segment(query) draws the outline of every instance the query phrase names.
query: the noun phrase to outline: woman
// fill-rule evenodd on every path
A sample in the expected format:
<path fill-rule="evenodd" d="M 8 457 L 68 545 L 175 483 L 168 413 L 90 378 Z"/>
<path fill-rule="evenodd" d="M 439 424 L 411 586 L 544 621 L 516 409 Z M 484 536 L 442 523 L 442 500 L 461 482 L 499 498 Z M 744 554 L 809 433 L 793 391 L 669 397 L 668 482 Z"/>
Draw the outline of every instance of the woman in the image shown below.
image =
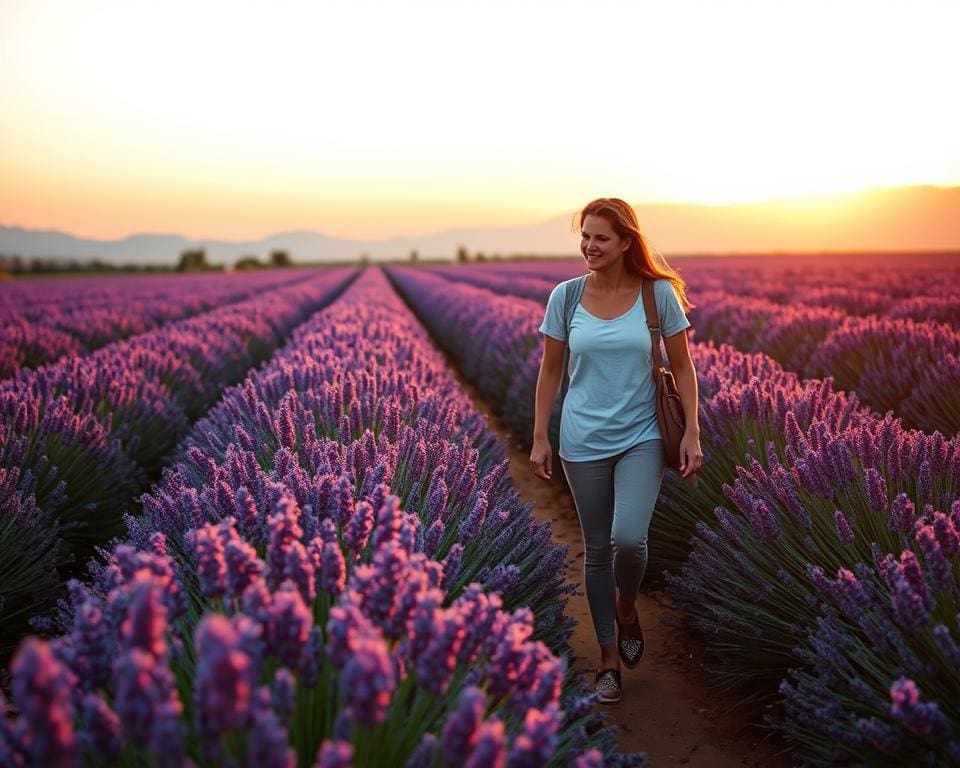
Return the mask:
<path fill-rule="evenodd" d="M 640 288 L 645 280 L 653 280 L 654 294 L 669 364 L 678 385 L 686 418 L 686 430 L 681 443 L 681 475 L 693 476 L 701 466 L 696 377 L 684 331 L 690 324 L 684 313 L 692 306 L 686 299 L 684 281 L 657 255 L 650 253 L 631 207 L 619 198 L 602 198 L 589 203 L 580 214 L 581 249 L 589 274 L 557 285 L 550 296 L 540 330 L 546 337 L 536 391 L 534 442 L 530 459 L 535 475 L 549 481 L 552 473 L 552 453 L 548 438 L 548 421 L 562 379 L 565 354 L 569 345 L 570 379 L 562 410 L 559 455 L 578 512 L 585 549 L 584 575 L 587 597 L 601 653 L 595 684 L 600 702 L 611 703 L 621 699 L 620 661 L 632 669 L 643 654 L 643 638 L 635 603 L 647 562 L 647 535 L 664 469 L 663 445 L 655 414 L 650 336 Z M 566 292 L 582 287 L 582 295 L 566 321 L 564 316 Z"/>

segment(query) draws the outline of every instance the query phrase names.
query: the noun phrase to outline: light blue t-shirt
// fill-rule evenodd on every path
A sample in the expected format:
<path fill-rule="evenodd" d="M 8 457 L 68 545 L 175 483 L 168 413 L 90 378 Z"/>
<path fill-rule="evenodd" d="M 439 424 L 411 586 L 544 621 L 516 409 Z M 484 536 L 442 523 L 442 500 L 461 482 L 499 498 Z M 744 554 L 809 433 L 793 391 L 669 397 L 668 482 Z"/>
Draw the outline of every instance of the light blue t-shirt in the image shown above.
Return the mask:
<path fill-rule="evenodd" d="M 642 294 L 638 292 L 637 301 L 625 314 L 610 320 L 597 318 L 578 303 L 571 319 L 568 345 L 570 354 L 570 380 L 562 411 L 559 456 L 567 461 L 589 461 L 613 456 L 641 442 L 661 437 L 656 417 L 651 337 L 646 323 Z M 671 283 L 664 278 L 654 281 L 654 295 L 664 339 L 690 327 Z M 561 341 L 568 340 L 563 318 L 565 283 L 560 283 L 550 294 L 540 332 Z"/>

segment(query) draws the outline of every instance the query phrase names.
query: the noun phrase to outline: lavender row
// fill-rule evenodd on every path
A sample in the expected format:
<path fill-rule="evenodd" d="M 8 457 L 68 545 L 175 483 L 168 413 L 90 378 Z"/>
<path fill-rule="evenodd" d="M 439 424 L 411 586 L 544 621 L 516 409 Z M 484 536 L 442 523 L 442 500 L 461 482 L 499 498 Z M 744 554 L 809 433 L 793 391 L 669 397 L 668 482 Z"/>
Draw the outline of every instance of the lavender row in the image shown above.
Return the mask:
<path fill-rule="evenodd" d="M 536 301 L 499 295 L 492 291 L 435 275 L 432 271 L 391 266 L 387 274 L 438 342 L 453 358 L 464 375 L 497 410 L 507 425 L 525 446 L 529 446 L 533 431 L 534 411 L 533 396 L 543 345 L 537 330 L 542 319 L 543 306 Z M 552 431 L 555 439 L 559 413 L 554 413 Z"/>
<path fill-rule="evenodd" d="M 543 278 L 520 273 L 507 274 L 475 267 L 465 268 L 461 266 L 455 267 L 433 266 L 428 268 L 431 273 L 503 294 L 520 297 L 544 303 L 555 283 Z"/>
<path fill-rule="evenodd" d="M 895 319 L 908 319 L 958 325 L 960 319 L 960 254 L 857 254 L 787 255 L 772 254 L 764 256 L 709 258 L 692 256 L 671 258 L 671 262 L 699 292 L 718 291 L 725 294 L 767 300 L 777 304 L 836 309 L 850 315 L 861 316 L 875 315 Z M 497 262 L 449 268 L 451 273 L 513 278 L 525 277 L 545 280 L 554 284 L 582 273 L 584 264 L 578 259 L 507 263 Z"/>
<path fill-rule="evenodd" d="M 0 285 L 0 312 L 13 311 L 30 319 L 39 319 L 43 312 L 55 304 L 70 310 L 91 309 L 123 302 L 130 298 L 170 300 L 192 291 L 204 292 L 215 286 L 276 286 L 294 279 L 302 278 L 312 270 L 298 268 L 281 271 L 275 270 L 242 273 L 142 275 L 106 275 L 74 278 L 52 277 L 37 279 L 8 281 Z"/>
<path fill-rule="evenodd" d="M 130 530 L 159 530 L 177 546 L 184 530 L 202 521 L 237 514 L 235 489 L 242 485 L 252 493 L 267 493 L 272 484 L 260 468 L 273 465 L 272 479 L 285 482 L 296 491 L 298 502 L 337 520 L 383 482 L 409 512 L 418 514 L 424 522 L 420 542 L 429 555 L 446 558 L 452 550 L 462 562 L 461 578 L 477 579 L 503 593 L 509 607 L 524 604 L 533 607 L 538 617 L 537 635 L 562 650 L 572 627 L 562 612 L 564 549 L 551 545 L 549 525 L 536 523 L 510 483 L 505 453 L 449 372 L 422 327 L 389 286 L 381 272 L 371 270 L 335 304 L 300 327 L 270 363 L 227 392 L 220 403 L 190 431 L 156 489 L 142 500 L 149 523 L 131 521 Z M 519 579 L 532 563 L 540 566 L 540 579 Z M 199 493 L 200 488 L 220 489 L 221 495 Z"/>
<path fill-rule="evenodd" d="M 953 288 L 944 296 L 903 298 L 913 308 L 927 302 L 950 307 L 958 316 L 936 314 L 952 320 L 953 326 L 934 320 L 918 321 L 904 318 L 894 306 L 885 316 L 851 317 L 842 310 L 806 301 L 808 297 L 795 288 L 796 276 L 788 269 L 778 276 L 769 265 L 764 273 L 772 284 L 785 287 L 774 297 L 787 303 L 744 295 L 760 282 L 746 280 L 746 268 L 733 268 L 719 279 L 721 267 L 714 267 L 715 279 L 703 278 L 707 269 L 683 265 L 684 275 L 695 275 L 697 289 L 692 295 L 696 306 L 691 315 L 699 339 L 728 343 L 748 352 L 763 352 L 806 379 L 832 377 L 837 388 L 857 392 L 862 401 L 881 413 L 892 410 L 911 427 L 952 435 L 960 432 L 960 331 L 960 294 Z M 545 300 L 553 283 L 498 273 L 490 269 L 461 268 L 431 269 L 445 277 L 516 296 Z M 553 268 L 566 279 L 573 265 L 562 262 Z M 851 289 L 824 289 L 819 283 L 814 290 L 821 294 Z"/>
<path fill-rule="evenodd" d="M 535 635 L 556 621 L 507 604 L 525 595 L 524 582 L 562 584 L 563 550 L 549 543 L 549 527 L 534 524 L 504 476 L 503 452 L 444 369 L 442 360 L 378 273 L 368 271 L 341 300 L 303 326 L 277 358 L 234 390 L 193 430 L 177 464 L 144 502 L 145 517 L 129 521 L 133 543 L 117 548 L 90 588 L 73 585 L 64 617 L 67 633 L 49 645 L 30 640 L 13 663 L 13 696 L 23 715 L 0 739 L 29 761 L 50 763 L 86 744 L 88 761 L 133 760 L 153 749 L 177 766 L 185 757 L 211 764 L 238 760 L 275 765 L 639 765 L 638 756 L 613 756 L 608 732 L 586 736 L 593 701 L 574 684 L 564 662 Z M 520 556 L 509 577 L 493 575 L 508 559 Z M 471 578 L 486 573 L 486 588 Z"/>
<path fill-rule="evenodd" d="M 0 295 L 0 379 L 7 378 L 23 367 L 34 368 L 67 355 L 85 354 L 112 342 L 152 329 L 160 325 L 252 297 L 258 293 L 302 281 L 311 273 L 307 270 L 227 275 L 180 276 L 163 278 L 123 277 L 95 280 L 62 279 L 3 285 Z"/>
<path fill-rule="evenodd" d="M 890 691 L 924 691 L 930 698 L 916 705 L 924 712 L 950 703 L 936 696 L 956 673 L 929 662 L 931 642 L 936 639 L 947 649 L 960 637 L 943 619 L 952 615 L 960 569 L 944 560 L 955 555 L 952 523 L 934 510 L 955 508 L 960 482 L 960 440 L 906 430 L 894 417 L 879 418 L 859 405 L 855 397 L 833 392 L 828 382 L 802 381 L 762 355 L 746 355 L 726 346 L 692 345 L 701 391 L 701 419 L 705 466 L 695 495 L 669 474 L 652 527 L 652 560 L 674 572 L 668 579 L 669 591 L 718 652 L 720 680 L 732 683 L 753 680 L 760 698 L 775 699 L 778 685 L 790 668 L 827 669 L 811 659 L 841 646 L 816 635 L 831 613 L 820 605 L 824 573 L 844 573 L 874 561 L 923 564 L 929 583 L 914 580 L 909 591 L 888 564 L 883 572 L 899 593 L 900 606 L 878 586 L 878 604 L 889 612 L 916 603 L 930 613 L 914 613 L 912 621 L 930 620 L 913 636 L 900 635 L 900 646 L 890 646 L 872 681 L 870 728 L 877 722 L 900 739 L 907 754 L 918 747 L 901 704 L 893 708 Z M 460 337 L 459 347 L 469 349 L 510 337 L 518 319 L 507 316 L 498 335 L 499 297 L 465 286 L 457 292 L 411 270 L 393 270 L 393 275 L 436 325 Z M 808 743 L 831 744 L 827 713 L 852 708 L 850 689 L 828 691 L 805 680 L 803 707 L 794 702 L 783 727 L 800 746 L 798 719 L 802 714 L 805 729 L 816 714 L 822 729 Z M 453 330 L 457 315 L 444 306 L 460 306 L 468 321 Z M 532 402 L 535 376 L 530 374 L 523 398 Z M 847 740 L 863 748 L 869 737 L 853 733 Z M 960 715 L 949 709 L 942 716 L 956 728 Z M 904 666 L 896 654 L 923 662 Z M 468 318 L 481 317 L 474 335 Z"/>
<path fill-rule="evenodd" d="M 910 425 L 930 432 L 938 430 L 950 436 L 960 431 L 960 332 L 942 323 L 872 317 L 850 317 L 834 309 L 779 305 L 764 299 L 747 299 L 716 292 L 704 293 L 692 315 L 699 338 L 724 340 L 746 351 L 763 351 L 804 377 L 821 378 L 831 376 L 839 388 L 856 391 L 863 401 L 882 413 L 892 409 Z"/>
<path fill-rule="evenodd" d="M 145 480 L 188 430 L 189 423 L 209 408 L 223 389 L 268 355 L 297 323 L 332 298 L 354 273 L 350 269 L 318 273 L 313 279 L 113 344 L 83 358 L 71 358 L 0 383 L 0 538 L 0 581 L 3 591 L 0 655 L 6 656 L 24 629 L 26 618 L 42 608 L 52 597 L 58 582 L 51 565 L 84 558 L 97 545 L 121 531 L 122 517 Z"/>

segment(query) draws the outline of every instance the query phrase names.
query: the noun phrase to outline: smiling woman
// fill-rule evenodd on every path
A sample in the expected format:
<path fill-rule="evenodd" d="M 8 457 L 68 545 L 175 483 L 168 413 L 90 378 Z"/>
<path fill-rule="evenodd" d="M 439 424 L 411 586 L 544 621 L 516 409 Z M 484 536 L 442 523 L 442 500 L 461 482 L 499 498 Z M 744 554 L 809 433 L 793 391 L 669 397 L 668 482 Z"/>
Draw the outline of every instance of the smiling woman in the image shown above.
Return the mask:
<path fill-rule="evenodd" d="M 960 105 L 941 95 L 950 91 L 952 32 L 960 23 L 960 6 L 929 2 L 912 3 L 909 15 L 863 2 L 826 5 L 597 2 L 588 26 L 575 6 L 495 1 L 478 6 L 445 2 L 283 3 L 273 7 L 207 2 L 69 4 L 41 0 L 0 6 L 0 85 L 6 118 L 0 126 L 0 204 L 7 220 L 34 227 L 65 226 L 87 236 L 121 236 L 132 230 L 185 230 L 190 236 L 240 238 L 283 229 L 318 227 L 339 236 L 368 238 L 461 225 L 501 226 L 539 219 L 573 208 L 582 195 L 614 188 L 629 199 L 723 203 L 909 183 L 955 184 L 960 178 Z"/>

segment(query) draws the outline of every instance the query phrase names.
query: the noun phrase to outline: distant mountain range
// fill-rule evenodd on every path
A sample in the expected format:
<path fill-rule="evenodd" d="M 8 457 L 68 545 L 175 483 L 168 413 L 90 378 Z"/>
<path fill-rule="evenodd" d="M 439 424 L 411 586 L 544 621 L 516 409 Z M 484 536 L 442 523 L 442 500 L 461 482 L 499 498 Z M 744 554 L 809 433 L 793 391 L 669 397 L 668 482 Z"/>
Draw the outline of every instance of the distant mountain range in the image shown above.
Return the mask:
<path fill-rule="evenodd" d="M 635 206 L 645 235 L 665 254 L 710 254 L 763 252 L 907 250 L 960 250 L 960 187 L 915 186 L 882 189 L 850 195 L 719 206 L 680 204 L 640 204 Z M 96 258 L 116 264 L 174 264 L 183 250 L 204 247 L 209 262 L 231 264 L 245 254 L 265 258 L 274 249 L 285 249 L 297 263 L 356 259 L 364 255 L 374 260 L 406 258 L 414 248 L 422 258 L 452 257 L 460 245 L 472 253 L 548 255 L 576 254 L 578 247 L 577 235 L 571 230 L 572 212 L 534 225 L 504 228 L 456 229 L 430 235 L 365 241 L 335 238 L 310 230 L 276 234 L 254 242 L 195 240 L 172 234 L 138 234 L 114 241 L 77 238 L 67 233 L 0 226 L 0 255 L 85 260 Z"/>

